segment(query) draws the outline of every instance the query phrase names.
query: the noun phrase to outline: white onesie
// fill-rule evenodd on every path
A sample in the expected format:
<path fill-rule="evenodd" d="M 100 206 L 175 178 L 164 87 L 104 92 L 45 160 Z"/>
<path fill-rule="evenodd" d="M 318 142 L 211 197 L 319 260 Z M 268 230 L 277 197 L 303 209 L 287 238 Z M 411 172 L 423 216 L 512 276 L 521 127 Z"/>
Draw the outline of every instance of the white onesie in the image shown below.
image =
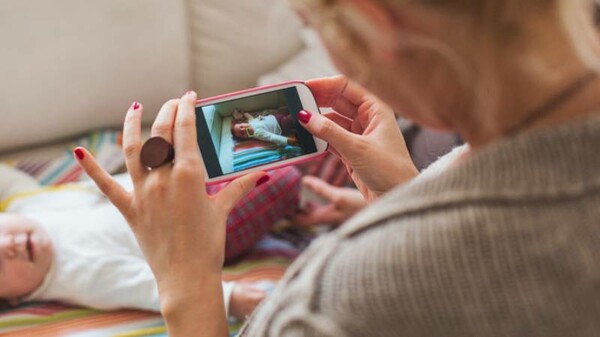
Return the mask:
<path fill-rule="evenodd" d="M 253 127 L 254 133 L 251 137 L 276 144 L 281 146 L 285 146 L 288 142 L 287 138 L 281 135 L 282 131 L 280 126 L 276 118 L 272 115 L 268 115 L 264 116 L 260 116 L 255 118 L 249 119 L 248 123 Z"/>
<path fill-rule="evenodd" d="M 49 234 L 53 243 L 55 255 L 50 269 L 41 286 L 28 296 L 25 300 L 53 300 L 100 309 L 132 308 L 159 311 L 160 307 L 158 291 L 154 277 L 149 266 L 146 262 L 132 232 L 123 217 L 91 183 L 72 184 L 56 189 L 40 189 L 32 193 L 23 193 L 4 205 L 6 211 L 23 215 L 37 221 Z M 234 286 L 233 282 L 223 282 L 225 308 L 229 308 L 229 300 Z M 131 189 L 131 183 L 127 175 L 121 175 L 116 178 L 127 189 Z"/>

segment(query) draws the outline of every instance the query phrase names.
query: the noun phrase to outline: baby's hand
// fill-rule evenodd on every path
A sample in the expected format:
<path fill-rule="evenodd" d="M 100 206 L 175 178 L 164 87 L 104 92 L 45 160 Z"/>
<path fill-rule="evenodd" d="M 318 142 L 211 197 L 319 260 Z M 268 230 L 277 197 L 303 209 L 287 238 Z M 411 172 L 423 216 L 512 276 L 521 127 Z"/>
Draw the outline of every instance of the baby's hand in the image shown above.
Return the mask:
<path fill-rule="evenodd" d="M 229 310 L 230 314 L 239 319 L 243 320 L 247 318 L 261 301 L 266 297 L 267 293 L 251 284 L 245 283 L 237 283 L 234 287 L 230 299 Z"/>

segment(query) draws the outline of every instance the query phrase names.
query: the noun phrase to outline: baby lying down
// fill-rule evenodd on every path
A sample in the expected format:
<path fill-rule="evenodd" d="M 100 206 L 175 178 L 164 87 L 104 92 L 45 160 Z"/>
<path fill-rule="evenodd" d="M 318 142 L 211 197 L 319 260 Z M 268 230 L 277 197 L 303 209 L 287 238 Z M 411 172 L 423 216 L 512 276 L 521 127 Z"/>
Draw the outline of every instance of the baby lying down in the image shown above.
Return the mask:
<path fill-rule="evenodd" d="M 31 192 L 14 194 L 16 185 L 25 191 L 38 186 L 28 176 L 4 166 L 0 166 L 0 191 L 9 191 L 13 196 L 5 199 L 0 192 L 0 200 L 4 200 L 0 207 L 9 213 L 0 213 L 0 297 L 12 305 L 25 301 L 44 300 L 54 300 L 101 309 L 130 308 L 159 311 L 159 295 L 153 275 L 129 227 L 118 211 L 91 186 L 73 185 L 55 189 L 35 189 Z M 265 296 L 263 291 L 248 285 L 223 282 L 223 289 L 225 306 L 231 315 L 244 319 Z"/>

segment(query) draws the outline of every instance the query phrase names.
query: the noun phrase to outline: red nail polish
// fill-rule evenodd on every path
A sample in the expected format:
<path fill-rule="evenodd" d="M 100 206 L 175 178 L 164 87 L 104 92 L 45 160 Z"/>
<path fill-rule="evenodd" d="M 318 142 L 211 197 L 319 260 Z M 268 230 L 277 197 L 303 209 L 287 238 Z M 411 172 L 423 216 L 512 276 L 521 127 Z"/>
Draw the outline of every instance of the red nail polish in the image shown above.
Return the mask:
<path fill-rule="evenodd" d="M 136 101 L 132 103 L 131 108 L 132 110 L 136 110 L 140 108 L 140 103 Z"/>
<path fill-rule="evenodd" d="M 75 154 L 78 159 L 79 160 L 83 160 L 85 155 L 83 150 L 80 148 L 76 148 L 74 151 Z"/>
<path fill-rule="evenodd" d="M 307 124 L 310 120 L 312 116 L 313 115 L 308 112 L 303 110 L 298 113 L 297 117 L 299 121 L 305 124 Z"/>
<path fill-rule="evenodd" d="M 269 181 L 270 180 L 270 176 L 268 175 L 266 175 L 262 177 L 257 181 L 256 185 L 257 187 Z"/>

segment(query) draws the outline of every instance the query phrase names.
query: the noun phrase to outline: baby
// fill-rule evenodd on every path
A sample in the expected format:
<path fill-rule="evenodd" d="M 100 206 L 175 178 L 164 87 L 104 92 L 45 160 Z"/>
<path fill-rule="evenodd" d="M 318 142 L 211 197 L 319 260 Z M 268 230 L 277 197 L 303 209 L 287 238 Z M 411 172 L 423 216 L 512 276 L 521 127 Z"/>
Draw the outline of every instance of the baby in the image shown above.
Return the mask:
<path fill-rule="evenodd" d="M 270 113 L 255 117 L 246 112 L 243 115 L 246 122 L 235 117 L 231 127 L 233 135 L 238 139 L 249 139 L 253 138 L 283 146 L 289 145 L 298 146 L 297 140 L 291 137 L 282 136 L 285 134 L 290 134 L 293 129 L 293 121 L 290 113 L 283 113 L 277 110 L 268 110 Z M 239 114 L 239 109 L 233 114 Z"/>
<path fill-rule="evenodd" d="M 100 309 L 132 308 L 156 311 L 160 309 L 158 291 L 154 277 L 131 231 L 119 212 L 90 184 L 72 184 L 61 187 L 41 188 L 29 176 L 0 164 L 0 201 L 0 210 L 8 212 L 0 214 L 0 297 L 13 306 L 23 301 L 54 300 Z M 265 292 L 252 286 L 223 281 L 224 302 L 229 314 L 242 319 L 264 298 Z M 127 187 L 131 183 L 125 175 L 117 179 Z"/>

